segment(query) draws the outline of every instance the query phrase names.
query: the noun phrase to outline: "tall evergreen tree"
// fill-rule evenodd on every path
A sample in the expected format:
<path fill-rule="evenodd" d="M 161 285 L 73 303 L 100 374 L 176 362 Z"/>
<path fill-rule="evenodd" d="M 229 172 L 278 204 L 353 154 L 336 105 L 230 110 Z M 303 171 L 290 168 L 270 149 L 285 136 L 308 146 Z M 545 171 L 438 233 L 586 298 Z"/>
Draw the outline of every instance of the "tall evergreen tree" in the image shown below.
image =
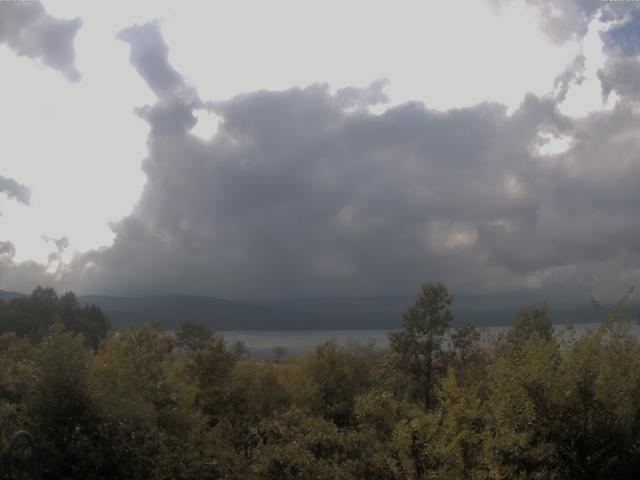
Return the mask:
<path fill-rule="evenodd" d="M 452 315 L 449 309 L 452 300 L 445 285 L 440 282 L 428 282 L 423 285 L 414 304 L 403 315 L 404 320 L 402 330 L 389 334 L 391 346 L 398 356 L 401 368 L 409 374 L 414 386 L 414 395 L 423 400 L 426 409 L 430 408 L 432 400 L 432 389 L 434 381 L 434 356 L 441 352 L 444 335 L 452 319 Z"/>

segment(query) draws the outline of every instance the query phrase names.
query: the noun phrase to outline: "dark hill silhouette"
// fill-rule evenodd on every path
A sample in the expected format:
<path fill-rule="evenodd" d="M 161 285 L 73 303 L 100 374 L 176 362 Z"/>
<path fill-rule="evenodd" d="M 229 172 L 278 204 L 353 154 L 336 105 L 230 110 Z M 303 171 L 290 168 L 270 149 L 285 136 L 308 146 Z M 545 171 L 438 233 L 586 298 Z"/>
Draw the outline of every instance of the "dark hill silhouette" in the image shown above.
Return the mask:
<path fill-rule="evenodd" d="M 14 299 L 29 296 L 27 295 L 22 293 L 0 290 L 0 300 L 7 302 Z"/>
<path fill-rule="evenodd" d="M 82 296 L 81 301 L 95 304 L 102 308 L 117 326 L 126 323 L 141 323 L 147 321 L 159 321 L 164 328 L 175 328 L 184 320 L 194 320 L 205 324 L 217 330 L 261 330 L 386 329 L 398 328 L 401 324 L 403 311 L 414 302 L 412 296 L 390 296 L 346 298 L 313 298 L 271 301 L 231 301 L 207 297 L 187 295 L 165 295 L 160 296 L 130 297 Z M 509 325 L 514 315 L 524 306 L 547 304 L 553 323 L 562 323 L 570 318 L 579 323 L 599 322 L 603 314 L 586 299 L 582 301 L 571 301 L 559 299 L 550 299 L 522 294 L 495 296 L 467 295 L 455 296 L 452 308 L 454 315 L 454 324 L 468 322 L 483 326 Z M 637 319 L 638 303 L 632 304 L 633 316 Z"/>
<path fill-rule="evenodd" d="M 413 296 L 387 296 L 340 298 L 314 298 L 268 301 L 232 301 L 202 296 L 176 294 L 170 295 L 127 297 L 96 295 L 78 296 L 80 303 L 98 305 L 112 321 L 115 328 L 124 324 L 141 324 L 145 322 L 159 322 L 162 328 L 173 329 L 185 320 L 193 320 L 204 324 L 216 330 L 275 330 L 390 329 L 401 326 L 402 312 L 415 301 Z M 562 323 L 570 317 L 577 323 L 599 322 L 603 314 L 590 303 L 586 296 L 581 300 L 546 297 L 542 294 L 529 292 L 517 292 L 503 295 L 455 295 L 453 304 L 454 324 L 468 322 L 483 326 L 508 325 L 517 311 L 526 306 L 546 304 L 553 322 Z M 0 290 L 0 297 L 6 301 L 25 295 L 17 292 L 7 292 Z M 636 299 L 630 304 L 631 316 L 638 319 L 639 303 Z"/>

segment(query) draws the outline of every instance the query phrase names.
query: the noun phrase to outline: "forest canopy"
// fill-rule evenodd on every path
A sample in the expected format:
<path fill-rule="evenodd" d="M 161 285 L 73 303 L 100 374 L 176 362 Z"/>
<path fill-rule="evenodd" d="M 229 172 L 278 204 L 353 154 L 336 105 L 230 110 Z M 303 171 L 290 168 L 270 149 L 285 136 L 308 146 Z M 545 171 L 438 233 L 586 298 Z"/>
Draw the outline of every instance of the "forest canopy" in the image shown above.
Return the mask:
<path fill-rule="evenodd" d="M 26 337 L 33 341 L 38 341 L 47 335 L 51 326 L 58 322 L 67 330 L 74 333 L 82 334 L 87 345 L 95 347 L 106 335 L 110 327 L 110 322 L 99 307 L 92 305 L 81 305 L 75 293 L 71 291 L 59 296 L 54 289 L 38 286 L 30 296 L 18 298 L 5 302 L 0 298 L 0 334 L 11 332 L 19 336 Z"/>
<path fill-rule="evenodd" d="M 452 300 L 443 284 L 427 283 L 405 313 L 403 328 L 391 336 L 391 346 L 382 352 L 358 343 L 343 345 L 331 340 L 298 358 L 277 358 L 277 362 L 246 358 L 239 346 L 231 346 L 206 327 L 189 321 L 171 335 L 150 325 L 109 330 L 105 316 L 91 307 L 79 307 L 72 292 L 60 297 L 50 289 L 37 289 L 31 297 L 0 305 L 3 333 L 0 337 L 0 451 L 6 452 L 12 433 L 25 428 L 37 439 L 43 478 L 103 479 L 380 479 L 635 478 L 640 468 L 640 347 L 620 307 L 607 313 L 598 327 L 578 337 L 570 325 L 554 331 L 543 307 L 523 308 L 505 333 L 491 337 L 469 324 L 452 327 L 449 309 Z"/>

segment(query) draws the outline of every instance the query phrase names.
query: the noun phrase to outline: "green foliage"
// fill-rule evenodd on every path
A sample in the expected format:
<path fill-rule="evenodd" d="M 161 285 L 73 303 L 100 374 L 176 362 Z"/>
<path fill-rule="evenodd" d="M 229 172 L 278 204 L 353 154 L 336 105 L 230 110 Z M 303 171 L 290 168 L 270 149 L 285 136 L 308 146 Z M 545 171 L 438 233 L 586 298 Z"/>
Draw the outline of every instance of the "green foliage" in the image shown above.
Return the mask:
<path fill-rule="evenodd" d="M 553 336 L 553 327 L 548 315 L 545 307 L 529 307 L 521 310 L 516 316 L 511 327 L 506 333 L 504 340 L 507 347 L 516 350 L 520 349 L 531 339 L 538 338 L 544 341 L 550 341 Z"/>
<path fill-rule="evenodd" d="M 432 405 L 432 389 L 435 378 L 434 357 L 440 354 L 444 335 L 452 319 L 452 315 L 449 309 L 452 299 L 443 283 L 428 283 L 423 285 L 414 305 L 405 312 L 402 330 L 389 334 L 391 348 L 398 354 L 399 366 L 411 379 L 413 384 L 413 397 L 422 399 L 426 409 Z"/>
<path fill-rule="evenodd" d="M 479 348 L 482 335 L 479 329 L 474 325 L 470 323 L 467 323 L 453 328 L 450 336 L 452 352 L 457 362 L 461 365 L 467 362 L 470 356 L 477 352 Z"/>
<path fill-rule="evenodd" d="M 351 425 L 354 420 L 354 408 L 356 396 L 366 391 L 370 383 L 369 374 L 372 362 L 372 356 L 371 347 L 353 345 L 339 346 L 334 340 L 330 340 L 318 347 L 304 359 L 300 368 L 301 384 L 301 403 L 305 404 L 313 414 L 319 415 L 341 427 Z"/>
<path fill-rule="evenodd" d="M 242 347 L 230 349 L 213 331 L 189 321 L 173 337 L 148 325 L 108 332 L 96 347 L 77 331 L 91 331 L 78 319 L 75 298 L 40 288 L 27 303 L 0 305 L 4 312 L 30 312 L 23 330 L 0 334 L 0 452 L 5 452 L 13 431 L 27 428 L 38 441 L 45 479 L 290 479 L 398 480 L 413 479 L 635 479 L 640 468 L 640 347 L 618 304 L 599 327 L 581 336 L 555 333 L 543 307 L 521 310 L 507 333 L 488 343 L 471 324 L 448 329 L 450 297 L 442 284 L 425 284 L 414 306 L 407 311 L 403 330 L 392 336 L 392 347 L 378 354 L 369 346 L 328 342 L 300 358 L 278 363 L 245 359 Z M 29 321 L 38 311 L 43 320 Z"/>
<path fill-rule="evenodd" d="M 349 447 L 344 437 L 333 423 L 318 417 L 306 415 L 301 410 L 293 409 L 275 418 L 264 420 L 258 427 L 259 440 L 251 470 L 255 479 L 274 480 L 303 479 L 310 478 L 328 480 L 350 478 L 342 463 L 349 458 Z"/>
<path fill-rule="evenodd" d="M 392 393 L 382 390 L 374 390 L 358 397 L 356 404 L 356 413 L 358 421 L 358 435 L 360 442 L 364 446 L 365 452 L 356 464 L 356 478 L 385 479 L 399 479 L 410 478 L 423 469 L 425 457 L 423 453 L 424 441 L 423 429 L 426 419 L 424 411 L 418 405 L 395 398 Z"/>
<path fill-rule="evenodd" d="M 481 463 L 484 428 L 486 424 L 485 415 L 477 384 L 465 389 L 459 386 L 453 369 L 450 369 L 441 383 L 437 392 L 438 402 L 436 409 L 430 414 L 428 425 L 428 434 L 430 441 L 425 442 L 424 454 L 427 459 L 428 470 L 437 478 L 448 479 L 471 478 L 477 466 Z"/>
<path fill-rule="evenodd" d="M 57 322 L 61 323 L 67 330 L 82 334 L 87 345 L 96 347 L 106 335 L 110 327 L 109 321 L 100 309 L 93 305 L 81 306 L 73 292 L 68 292 L 59 297 L 53 289 L 38 286 L 30 297 L 14 299 L 6 304 L 0 302 L 0 334 L 7 332 L 12 332 L 20 336 L 24 336 L 35 341 L 39 340 L 46 336 L 50 327 Z"/>
<path fill-rule="evenodd" d="M 1 437 L 4 446 L 8 435 L 19 428 L 28 428 L 37 438 L 44 466 L 45 478 L 200 479 L 221 477 L 235 462 L 236 454 L 220 434 L 209 426 L 210 418 L 200 411 L 198 402 L 199 388 L 184 372 L 184 360 L 170 354 L 171 342 L 151 327 L 129 328 L 110 334 L 98 352 L 86 349 L 82 337 L 63 330 L 60 325 L 55 325 L 44 339 L 35 346 L 15 338 L 0 355 L 4 375 L 0 376 L 0 409 L 3 413 Z"/>
<path fill-rule="evenodd" d="M 193 321 L 184 321 L 176 333 L 176 346 L 194 351 L 205 348 L 213 338 L 214 334 L 210 329 L 203 325 Z"/>
<path fill-rule="evenodd" d="M 237 358 L 226 346 L 224 340 L 213 335 L 210 340 L 188 355 L 184 368 L 186 376 L 198 386 L 197 403 L 202 411 L 212 417 L 212 422 L 217 422 L 219 417 L 223 415 L 230 399 L 230 381 Z"/>
<path fill-rule="evenodd" d="M 272 353 L 274 357 L 274 362 L 276 363 L 280 363 L 280 360 L 287 354 L 287 350 L 285 347 L 281 346 L 274 346 L 272 349 Z"/>
<path fill-rule="evenodd" d="M 34 351 L 32 377 L 26 387 L 23 404 L 29 423 L 29 430 L 39 439 L 42 458 L 46 466 L 44 472 L 51 476 L 57 475 L 75 478 L 91 476 L 96 453 L 95 442 L 98 432 L 99 421 L 90 381 L 91 353 L 85 348 L 83 337 L 63 330 L 62 324 L 55 324 Z"/>
<path fill-rule="evenodd" d="M 484 441 L 485 454 L 492 469 L 508 475 L 545 476 L 552 475 L 569 478 L 634 478 L 632 473 L 639 465 L 640 402 L 637 394 L 640 381 L 640 349 L 627 324 L 609 319 L 597 330 L 589 332 L 574 342 L 565 343 L 535 335 L 523 344 L 517 354 L 507 353 L 497 358 L 490 367 L 488 406 L 489 420 L 488 431 L 495 432 Z"/>

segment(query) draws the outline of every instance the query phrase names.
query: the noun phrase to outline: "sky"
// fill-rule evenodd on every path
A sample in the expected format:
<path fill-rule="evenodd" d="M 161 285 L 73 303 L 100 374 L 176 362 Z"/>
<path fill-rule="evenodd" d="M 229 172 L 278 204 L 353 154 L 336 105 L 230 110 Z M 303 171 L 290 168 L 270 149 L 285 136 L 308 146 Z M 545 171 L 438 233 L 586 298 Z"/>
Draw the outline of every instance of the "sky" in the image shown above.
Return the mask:
<path fill-rule="evenodd" d="M 96 2 L 84 0 L 0 2 L 0 290 L 29 291 L 39 284 L 76 292 L 121 295 L 187 293 L 234 299 L 391 295 L 409 295 L 427 280 L 443 280 L 454 293 L 489 294 L 522 291 L 617 298 L 640 281 L 640 11 L 636 3 L 583 0 L 465 0 L 461 2 L 297 1 Z"/>

